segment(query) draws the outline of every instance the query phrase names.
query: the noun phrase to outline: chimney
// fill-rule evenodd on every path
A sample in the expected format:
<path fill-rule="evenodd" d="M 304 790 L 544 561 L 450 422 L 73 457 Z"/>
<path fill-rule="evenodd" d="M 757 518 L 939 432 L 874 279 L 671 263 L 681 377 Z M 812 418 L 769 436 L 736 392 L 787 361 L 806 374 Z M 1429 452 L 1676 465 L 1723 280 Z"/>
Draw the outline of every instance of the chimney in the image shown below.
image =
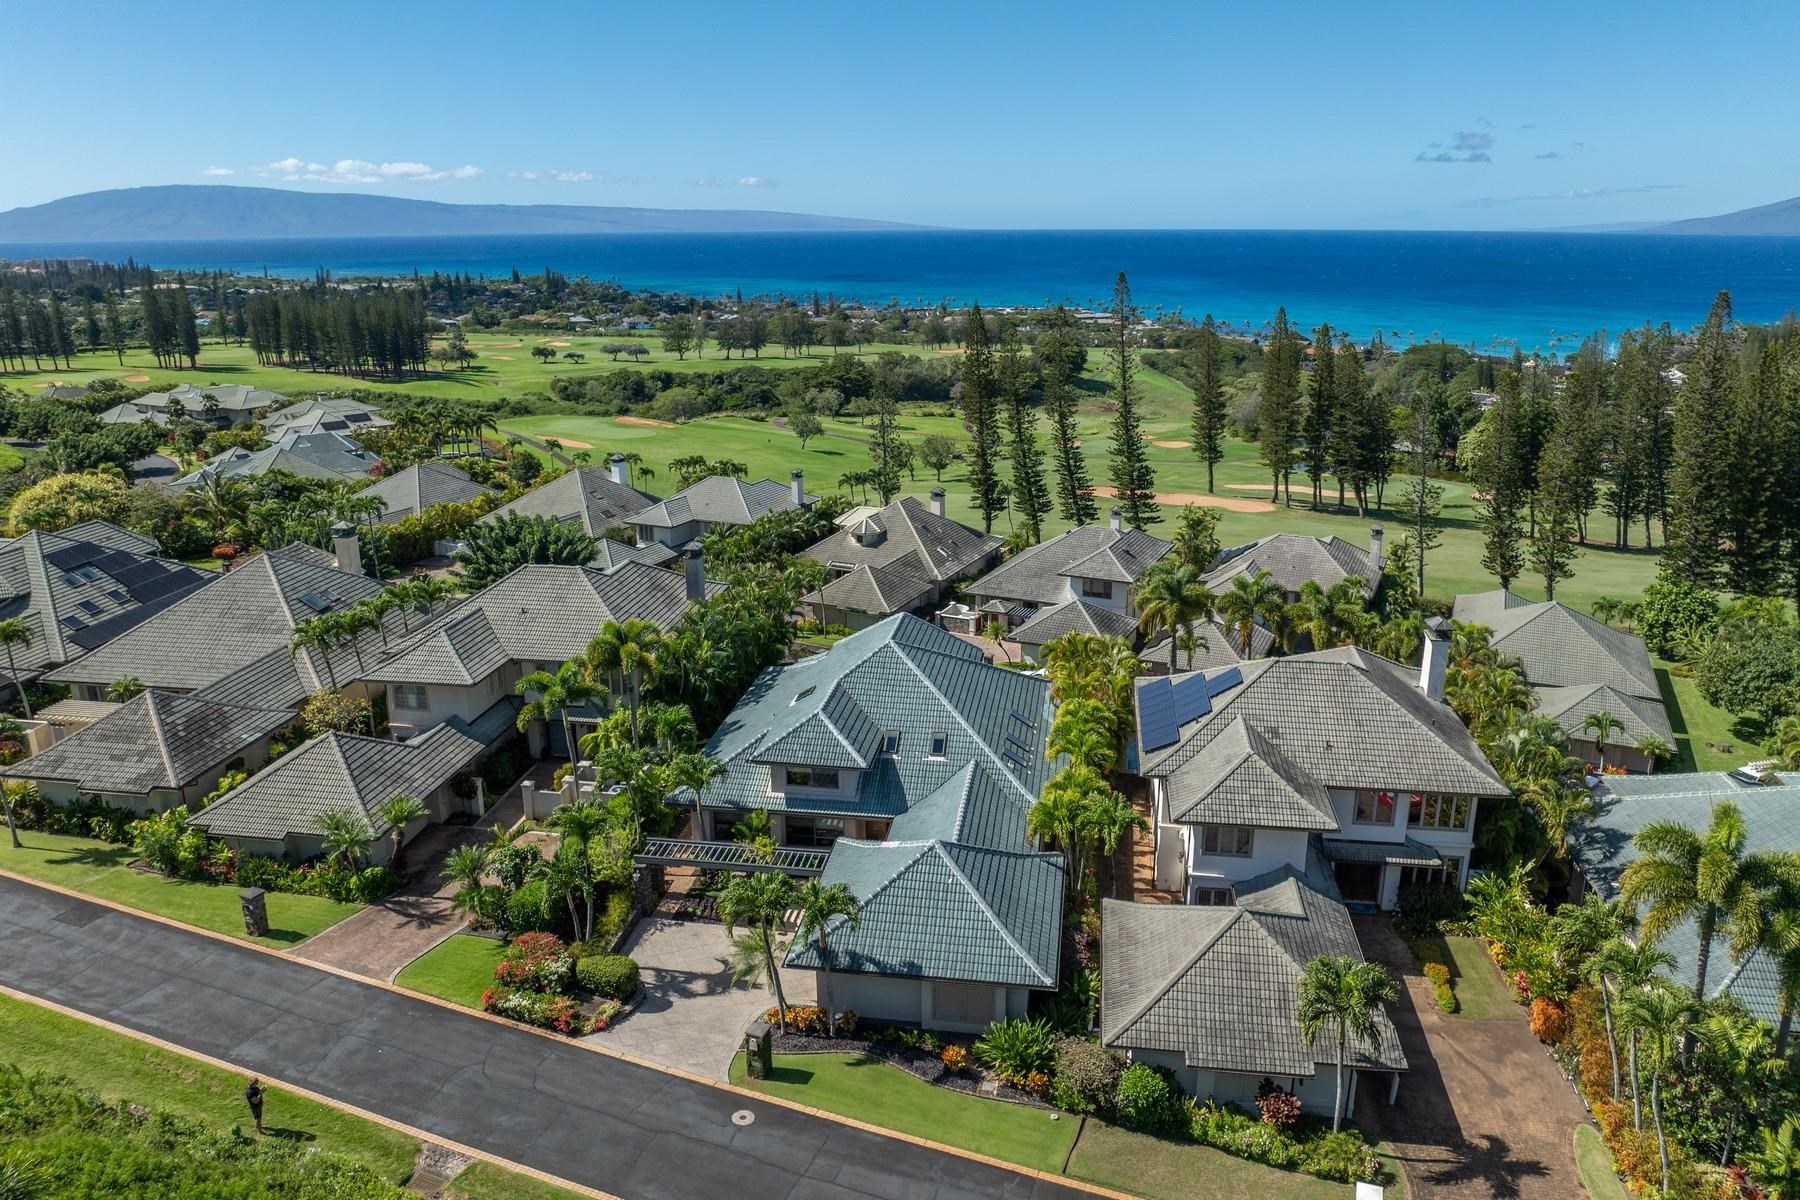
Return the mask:
<path fill-rule="evenodd" d="M 690 547 L 684 557 L 684 571 L 686 586 L 686 594 L 689 601 L 700 602 L 705 598 L 705 581 L 702 551 L 697 543 Z"/>
<path fill-rule="evenodd" d="M 807 505 L 802 469 L 796 468 L 791 471 L 791 498 L 795 508 L 803 508 Z"/>
<path fill-rule="evenodd" d="M 1428 698 L 1440 701 L 1444 699 L 1445 675 L 1450 652 L 1450 624 L 1441 617 L 1432 617 L 1427 619 L 1419 681 L 1419 686 Z"/>
<path fill-rule="evenodd" d="M 931 511 L 940 518 L 946 517 L 946 494 L 945 489 L 939 487 L 931 489 L 930 498 Z"/>
<path fill-rule="evenodd" d="M 364 574 L 358 536 L 355 528 L 347 522 L 341 521 L 331 527 L 332 547 L 337 564 L 343 570 L 357 574 Z"/>
<path fill-rule="evenodd" d="M 1385 562 L 1384 553 L 1384 531 L 1382 525 L 1371 525 L 1369 546 L 1370 556 L 1375 574 L 1379 576 L 1383 570 Z M 1376 582 L 1372 579 L 1370 583 Z"/>
<path fill-rule="evenodd" d="M 612 480 L 616 483 L 625 486 L 629 486 L 629 464 L 622 454 L 614 453 L 609 459 Z"/>
<path fill-rule="evenodd" d="M 1113 531 L 1122 531 L 1122 516 L 1120 507 L 1112 507 L 1110 517 L 1110 526 Z"/>

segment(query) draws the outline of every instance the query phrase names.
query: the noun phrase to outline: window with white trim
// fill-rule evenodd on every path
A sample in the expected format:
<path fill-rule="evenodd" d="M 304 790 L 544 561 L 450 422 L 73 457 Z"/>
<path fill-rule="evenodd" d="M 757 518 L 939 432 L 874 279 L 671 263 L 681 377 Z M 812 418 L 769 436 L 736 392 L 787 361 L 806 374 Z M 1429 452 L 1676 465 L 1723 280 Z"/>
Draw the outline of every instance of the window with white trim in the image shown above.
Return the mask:
<path fill-rule="evenodd" d="M 1394 792 L 1363 789 L 1357 792 L 1354 824 L 1392 826 L 1395 806 L 1395 796 Z"/>
<path fill-rule="evenodd" d="M 1190 897 L 1190 904 L 1197 906 L 1210 906 L 1229 907 L 1235 904 L 1234 890 L 1229 887 L 1195 887 Z"/>
<path fill-rule="evenodd" d="M 1085 597 L 1110 599 L 1113 595 L 1113 581 L 1109 580 L 1087 578 L 1083 577 L 1082 582 L 1081 594 Z"/>
<path fill-rule="evenodd" d="M 789 786 L 836 790 L 839 786 L 840 777 L 837 769 L 790 767 L 785 768 L 786 781 Z"/>
<path fill-rule="evenodd" d="M 1461 858 L 1456 856 L 1443 856 L 1443 865 L 1436 867 L 1403 867 L 1400 873 L 1399 886 L 1404 887 L 1422 884 L 1441 884 L 1452 887 L 1460 887 L 1461 877 Z"/>
<path fill-rule="evenodd" d="M 1461 796 L 1447 796 L 1413 793 L 1410 802 L 1408 823 L 1411 828 L 1462 830 L 1468 828 L 1469 810 L 1468 798 Z"/>
<path fill-rule="evenodd" d="M 1202 854 L 1245 857 L 1252 855 L 1254 831 L 1252 827 L 1237 825 L 1219 825 L 1210 824 L 1202 826 L 1201 842 Z"/>
<path fill-rule="evenodd" d="M 947 749 L 947 734 L 943 730 L 932 733 L 927 757 L 940 759 L 946 757 Z"/>
<path fill-rule="evenodd" d="M 397 710 L 422 711 L 429 707 L 427 688 L 423 685 L 411 684 L 396 684 L 391 686 L 390 693 L 393 707 Z"/>

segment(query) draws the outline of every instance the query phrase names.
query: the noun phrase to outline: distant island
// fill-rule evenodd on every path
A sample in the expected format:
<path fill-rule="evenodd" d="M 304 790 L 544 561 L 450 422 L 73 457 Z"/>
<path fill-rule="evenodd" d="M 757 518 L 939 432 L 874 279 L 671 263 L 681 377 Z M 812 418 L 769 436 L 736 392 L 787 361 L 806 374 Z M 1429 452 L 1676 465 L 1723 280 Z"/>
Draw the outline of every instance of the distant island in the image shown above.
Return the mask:
<path fill-rule="evenodd" d="M 1706 235 L 1800 236 L 1800 196 L 1773 203 L 1714 216 L 1687 219 L 1654 227 L 1651 231 L 1661 233 Z"/>
<path fill-rule="evenodd" d="M 307 238 L 609 233 L 719 233 L 885 230 L 921 227 L 874 220 L 759 210 L 662 209 L 563 205 L 456 204 L 400 197 L 348 193 L 315 193 L 269 188 L 220 185 L 166 185 L 96 191 L 0 213 L 0 243 L 220 240 Z"/>

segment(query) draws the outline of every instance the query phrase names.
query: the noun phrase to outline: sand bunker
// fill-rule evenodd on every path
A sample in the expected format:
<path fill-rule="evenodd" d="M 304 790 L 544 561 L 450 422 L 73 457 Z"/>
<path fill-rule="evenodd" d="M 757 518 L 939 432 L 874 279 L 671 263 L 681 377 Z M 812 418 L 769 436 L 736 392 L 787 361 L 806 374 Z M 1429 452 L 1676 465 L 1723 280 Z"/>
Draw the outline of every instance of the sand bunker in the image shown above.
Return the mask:
<path fill-rule="evenodd" d="M 501 354 L 489 354 L 484 357 L 495 360 L 509 361 L 513 361 L 513 356 Z"/>
<path fill-rule="evenodd" d="M 149 382 L 149 376 L 142 374 L 134 374 L 123 377 L 123 381 L 129 383 L 144 383 Z"/>
<path fill-rule="evenodd" d="M 1235 512 L 1252 513 L 1265 513 L 1275 511 L 1275 506 L 1269 502 L 1236 497 L 1224 497 L 1192 493 L 1157 493 L 1155 499 L 1157 503 L 1167 505 L 1178 505 L 1192 504 L 1204 507 L 1212 507 Z M 1116 495 L 1115 489 L 1108 487 L 1095 487 L 1095 494 L 1111 498 Z"/>
<path fill-rule="evenodd" d="M 624 425 L 663 428 L 675 428 L 674 423 L 660 420 L 630 416 L 620 416 L 614 418 L 616 423 Z"/>
<path fill-rule="evenodd" d="M 511 342 L 490 344 L 489 349 L 509 349 L 522 348 L 523 343 L 519 341 L 513 341 Z"/>
<path fill-rule="evenodd" d="M 1229 490 L 1259 492 L 1268 492 L 1272 486 L 1268 483 L 1234 483 L 1221 485 Z"/>
<path fill-rule="evenodd" d="M 1152 444 L 1158 447 L 1177 450 L 1191 448 L 1191 442 L 1182 440 L 1153 440 Z"/>
<path fill-rule="evenodd" d="M 551 437 L 544 440 L 549 441 L 554 441 L 560 444 L 564 449 L 593 449 L 592 443 L 571 438 Z"/>
<path fill-rule="evenodd" d="M 540 344 L 552 347 L 568 347 L 572 345 L 572 342 L 564 340 L 544 340 L 540 339 Z"/>

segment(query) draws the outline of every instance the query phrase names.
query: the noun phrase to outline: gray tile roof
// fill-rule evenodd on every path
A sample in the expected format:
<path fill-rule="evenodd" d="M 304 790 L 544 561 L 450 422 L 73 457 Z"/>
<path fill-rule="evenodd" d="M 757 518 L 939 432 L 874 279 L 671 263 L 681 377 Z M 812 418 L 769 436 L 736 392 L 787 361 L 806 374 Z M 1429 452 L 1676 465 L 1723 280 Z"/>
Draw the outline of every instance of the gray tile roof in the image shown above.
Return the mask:
<path fill-rule="evenodd" d="M 1189 1067 L 1282 1077 L 1308 1077 L 1335 1061 L 1335 1034 L 1325 1030 L 1311 1043 L 1302 1037 L 1295 1016 L 1299 980 L 1306 962 L 1325 954 L 1363 959 L 1352 923 L 1343 905 L 1288 867 L 1239 886 L 1237 907 L 1157 906 L 1102 901 L 1101 1041 L 1112 1047 L 1180 1053 Z M 1352 1037 L 1346 1061 L 1356 1067 L 1401 1070 L 1407 1066 L 1396 1032 L 1384 1011 L 1376 1016 L 1377 1038 L 1372 1044 Z"/>
<path fill-rule="evenodd" d="M 321 396 L 284 407 L 269 413 L 260 422 L 267 435 L 273 437 L 285 432 L 315 432 L 322 431 L 349 433 L 362 429 L 389 427 L 394 423 L 366 404 L 344 397 Z"/>
<path fill-rule="evenodd" d="M 125 529 L 104 520 L 94 519 L 75 524 L 56 531 L 61 538 L 89 542 L 107 548 L 154 556 L 160 554 L 160 542 L 154 537 Z"/>
<path fill-rule="evenodd" d="M 380 461 L 351 439 L 337 433 L 320 432 L 308 434 L 290 433 L 271 445 L 254 451 L 235 447 L 211 458 L 198 469 L 170 484 L 172 492 L 194 487 L 207 477 L 254 477 L 277 471 L 284 471 L 301 477 L 322 480 L 354 480 L 368 477 Z"/>
<path fill-rule="evenodd" d="M 231 671 L 192 693 L 198 697 L 264 708 L 298 709 L 306 699 L 320 689 L 324 681 L 315 675 L 315 666 L 308 655 L 297 655 L 281 646 Z"/>
<path fill-rule="evenodd" d="M 608 571 L 629 562 L 638 562 L 653 566 L 665 566 L 678 557 L 680 553 L 675 548 L 656 542 L 635 546 L 610 538 L 598 538 L 595 543 L 595 555 L 587 565 L 597 570 Z"/>
<path fill-rule="evenodd" d="M 933 581 L 914 573 L 918 566 L 914 555 L 904 560 L 877 567 L 862 563 L 848 573 L 830 581 L 822 588 L 803 597 L 806 604 L 881 616 L 909 610 L 926 601 L 937 586 Z"/>
<path fill-rule="evenodd" d="M 1276 745 L 1240 718 L 1234 718 L 1197 754 L 1166 778 L 1170 819 L 1182 823 L 1233 824 L 1308 830 L 1336 830 L 1340 827 L 1326 786 L 1287 758 Z"/>
<path fill-rule="evenodd" d="M 771 512 L 794 509 L 790 484 L 767 479 L 749 482 L 726 476 L 707 476 L 671 497 L 648 507 L 633 518 L 636 524 L 674 529 L 695 520 L 709 524 L 746 525 Z M 819 497 L 806 492 L 806 501 L 811 504 Z"/>
<path fill-rule="evenodd" d="M 829 536 L 802 551 L 802 555 L 822 563 L 878 568 L 898 563 L 907 575 L 937 583 L 956 579 L 979 566 L 1002 546 L 1003 539 L 940 516 L 915 497 L 903 497 L 852 525 L 836 530 Z M 860 611 L 898 611 L 892 608 Z"/>
<path fill-rule="evenodd" d="M 1605 712 L 1620 720 L 1620 728 L 1611 735 L 1609 746 L 1632 746 L 1653 735 L 1673 747 L 1674 737 L 1666 710 L 1660 699 L 1623 692 L 1605 683 L 1594 683 L 1582 686 L 1536 688 L 1539 714 L 1553 718 L 1572 740 L 1592 740 L 1593 733 L 1582 728 L 1587 715 Z"/>
<path fill-rule="evenodd" d="M 1001 851 L 937 840 L 918 842 L 839 840 L 820 881 L 847 884 L 862 902 L 856 928 L 838 917 L 826 931 L 833 970 L 904 977 L 979 982 L 1042 989 L 1057 986 L 1063 860 L 1060 855 Z M 822 965 L 815 940 L 796 941 L 787 958 L 788 965 L 807 969 Z"/>
<path fill-rule="evenodd" d="M 1639 855 L 1631 840 L 1645 825 L 1671 820 L 1703 834 L 1709 824 L 1715 804 L 1728 799 L 1740 809 L 1745 823 L 1747 852 L 1800 852 L 1800 782 L 1784 772 L 1781 785 L 1747 784 L 1724 772 L 1707 773 L 1607 776 L 1596 795 L 1597 811 L 1593 821 L 1571 835 L 1572 850 L 1583 877 L 1605 898 L 1615 898 L 1624 868 Z M 1760 949 L 1749 956 L 1735 977 L 1727 939 L 1717 935 L 1712 941 L 1706 998 L 1717 997 L 1731 979 L 1730 992 L 1756 1017 L 1775 1024 L 1780 1018 L 1778 971 L 1774 962 Z M 1669 932 L 1658 944 L 1677 960 L 1667 974 L 1681 983 L 1692 985 L 1699 947 L 1698 927 L 1690 919 Z"/>
<path fill-rule="evenodd" d="M 1430 699 L 1418 688 L 1416 671 L 1356 647 L 1342 647 L 1281 658 L 1261 659 L 1201 675 L 1225 683 L 1233 670 L 1241 675 L 1241 682 L 1221 688 L 1207 711 L 1180 726 L 1178 740 L 1170 745 L 1147 748 L 1142 745 L 1146 692 L 1172 686 L 1169 677 L 1140 680 L 1135 690 L 1140 726 L 1140 774 L 1168 776 L 1202 751 L 1233 720 L 1240 717 L 1277 746 L 1288 759 L 1330 787 L 1362 787 L 1499 796 L 1509 793 L 1449 705 Z"/>
<path fill-rule="evenodd" d="M 73 782 L 85 792 L 143 795 L 156 788 L 183 788 L 239 756 L 249 746 L 293 721 L 293 711 L 252 708 L 151 689 L 38 754 L 1 771 L 6 777 Z"/>
<path fill-rule="evenodd" d="M 168 426 L 169 418 L 165 411 L 142 408 L 132 402 L 124 402 L 107 409 L 98 415 L 102 424 L 152 424 L 160 426 Z"/>
<path fill-rule="evenodd" d="M 341 570 L 312 547 L 292 546 L 251 557 L 223 575 L 208 574 L 205 583 L 99 648 L 51 673 L 55 682 L 106 684 L 131 675 L 151 687 L 185 691 L 199 689 L 278 650 L 286 654 L 295 624 L 319 613 L 305 598 L 310 596 L 333 612 L 380 593 L 382 585 L 373 579 Z M 357 664 L 353 650 L 342 646 L 330 655 L 330 675 L 340 686 L 356 676 Z M 304 652 L 305 670 L 316 678 L 310 691 L 324 685 L 328 675 L 325 657 Z M 371 635 L 360 648 L 368 660 L 375 639 Z M 389 614 L 390 637 L 399 624 L 397 614 Z"/>
<path fill-rule="evenodd" d="M 1409 836 L 1401 842 L 1330 838 L 1322 840 L 1321 849 L 1325 858 L 1332 862 L 1373 863 L 1403 866 L 1437 867 L 1443 861 L 1439 851 L 1427 844 Z"/>
<path fill-rule="evenodd" d="M 403 639 L 393 639 L 387 653 L 364 651 L 369 664 L 362 676 L 370 681 L 467 685 L 480 681 L 507 661 L 565 662 L 579 656 L 604 622 L 639 617 L 667 630 L 689 607 L 684 575 L 634 562 L 603 573 L 586 567 L 545 564 L 524 565 L 460 604 L 437 615 Z M 721 592 L 726 585 L 708 580 L 707 596 Z"/>
<path fill-rule="evenodd" d="M 914 803 L 892 822 L 890 836 L 897 841 L 919 841 L 935 839 L 1013 852 L 1032 843 L 1026 826 L 1030 804 L 1012 780 L 1001 777 L 992 766 L 973 760 L 933 792 Z"/>
<path fill-rule="evenodd" d="M 1224 590 L 1237 575 L 1252 576 L 1267 569 L 1272 580 L 1289 593 L 1298 593 L 1308 580 L 1328 589 L 1352 574 L 1364 580 L 1364 595 L 1372 595 L 1381 578 L 1368 551 L 1334 535 L 1323 538 L 1283 532 L 1222 551 L 1202 579 L 1214 591 Z"/>
<path fill-rule="evenodd" d="M 187 384 L 182 384 L 166 391 L 149 393 L 138 397 L 131 402 L 146 408 L 166 409 L 172 399 L 179 399 L 188 415 L 198 417 L 209 396 L 216 401 L 220 410 L 228 412 L 253 412 L 283 403 L 288 397 L 276 392 L 243 384 L 210 385 L 203 388 Z"/>
<path fill-rule="evenodd" d="M 834 689 L 819 706 L 801 708 L 798 720 L 773 727 L 749 760 L 757 763 L 865 769 L 871 765 L 882 747 L 883 731 L 846 689 Z"/>
<path fill-rule="evenodd" d="M 1195 633 L 1205 640 L 1205 647 L 1196 647 L 1191 662 L 1185 650 L 1177 649 L 1177 666 L 1180 671 L 1206 670 L 1234 665 L 1254 659 L 1268 656 L 1274 650 L 1275 638 L 1271 631 L 1259 624 L 1252 629 L 1249 655 L 1240 654 L 1237 634 L 1225 630 L 1215 619 L 1195 625 Z M 1168 663 L 1168 636 L 1166 631 L 1155 634 L 1137 654 L 1143 662 L 1164 666 Z"/>
<path fill-rule="evenodd" d="M 657 501 L 654 496 L 613 481 L 605 467 L 577 467 L 519 497 L 482 518 L 482 523 L 492 524 L 509 514 L 544 517 L 563 523 L 577 523 L 592 537 L 598 538 L 609 529 L 631 524 L 639 513 Z"/>
<path fill-rule="evenodd" d="M 316 835 L 316 821 L 328 812 L 360 808 L 378 835 L 387 830 L 375 817 L 376 808 L 398 794 L 423 799 L 484 753 L 487 745 L 448 724 L 441 724 L 406 742 L 334 732 L 313 739 L 285 755 L 188 821 L 216 836 L 278 840 L 290 834 Z"/>
<path fill-rule="evenodd" d="M 982 599 L 997 597 L 1043 605 L 1060 603 L 1068 598 L 1068 579 L 1074 566 L 1106 572 L 1093 578 L 1134 580 L 1172 548 L 1172 543 L 1135 530 L 1114 530 L 1102 524 L 1073 528 L 1037 546 L 1023 550 L 968 586 L 969 593 Z"/>
<path fill-rule="evenodd" d="M 373 496 L 383 500 L 384 510 L 380 518 L 381 523 L 390 523 L 443 503 L 467 503 L 487 494 L 487 489 L 473 480 L 467 473 L 447 463 L 431 461 L 411 466 L 393 475 L 381 479 L 357 493 L 359 497 Z"/>
<path fill-rule="evenodd" d="M 1044 645 L 1070 632 L 1077 632 L 1135 639 L 1138 629 L 1137 622 L 1127 614 L 1079 600 L 1070 600 L 1042 610 L 1011 632 L 1010 639 L 1022 645 Z"/>
<path fill-rule="evenodd" d="M 33 630 L 32 642 L 13 651 L 21 673 L 75 660 L 118 637 L 216 578 L 216 574 L 141 551 L 144 539 L 102 522 L 90 522 L 58 533 L 31 531 L 0 544 L 0 618 L 22 618 Z"/>
<path fill-rule="evenodd" d="M 1491 592 L 1456 597 L 1454 616 L 1460 622 L 1483 625 L 1492 630 L 1491 646 L 1520 660 L 1527 680 L 1537 687 L 1569 687 L 1604 683 L 1622 692 L 1660 700 L 1659 684 L 1644 641 L 1559 602 L 1526 603 L 1507 593 Z"/>

